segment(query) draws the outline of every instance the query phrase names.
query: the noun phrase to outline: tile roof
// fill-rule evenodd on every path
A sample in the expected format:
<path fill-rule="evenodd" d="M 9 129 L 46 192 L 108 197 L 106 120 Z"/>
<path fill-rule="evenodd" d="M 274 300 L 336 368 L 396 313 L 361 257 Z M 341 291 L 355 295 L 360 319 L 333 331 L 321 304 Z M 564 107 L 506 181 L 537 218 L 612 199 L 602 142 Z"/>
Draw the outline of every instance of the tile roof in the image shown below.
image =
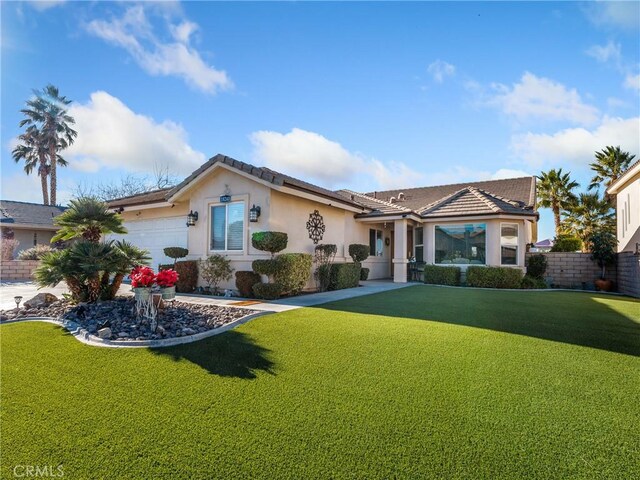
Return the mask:
<path fill-rule="evenodd" d="M 152 191 L 111 200 L 108 203 L 110 207 L 131 206 L 162 202 L 166 201 L 167 193 L 174 187 L 169 187 Z"/>
<path fill-rule="evenodd" d="M 370 210 L 370 212 L 360 215 L 400 214 L 403 213 L 411 212 L 411 209 L 403 206 L 370 197 L 364 194 L 345 189 L 335 192 L 357 203 Z"/>
<path fill-rule="evenodd" d="M 53 219 L 62 213 L 67 208 L 59 206 L 49 206 L 41 204 L 6 200 L 0 200 L 0 224 L 4 226 L 15 225 L 35 225 L 54 228 Z"/>
<path fill-rule="evenodd" d="M 505 214 L 532 214 L 531 210 L 526 208 L 522 203 L 513 201 L 472 186 L 467 186 L 450 195 L 430 204 L 419 210 L 420 215 L 425 218 L 470 215 Z"/>

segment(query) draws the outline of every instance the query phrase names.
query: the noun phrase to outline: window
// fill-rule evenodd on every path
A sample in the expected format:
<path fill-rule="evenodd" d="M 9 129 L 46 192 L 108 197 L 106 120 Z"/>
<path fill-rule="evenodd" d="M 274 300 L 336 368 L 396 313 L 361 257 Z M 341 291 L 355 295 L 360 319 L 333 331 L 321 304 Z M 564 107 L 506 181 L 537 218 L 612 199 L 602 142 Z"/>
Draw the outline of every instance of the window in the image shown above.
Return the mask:
<path fill-rule="evenodd" d="M 417 227 L 414 231 L 414 256 L 417 262 L 424 262 L 424 232 L 423 227 Z"/>
<path fill-rule="evenodd" d="M 244 250 L 244 240 L 245 206 L 243 202 L 236 202 L 226 204 L 210 206 L 210 251 L 240 251 Z"/>
<path fill-rule="evenodd" d="M 486 224 L 462 224 L 460 225 L 437 225 L 435 228 L 435 264 L 476 264 L 480 265 L 486 263 Z"/>
<path fill-rule="evenodd" d="M 501 226 L 501 265 L 517 265 L 518 249 L 518 224 L 503 223 Z"/>
<path fill-rule="evenodd" d="M 370 256 L 383 256 L 383 233 L 381 230 L 371 229 L 370 228 L 369 235 Z"/>

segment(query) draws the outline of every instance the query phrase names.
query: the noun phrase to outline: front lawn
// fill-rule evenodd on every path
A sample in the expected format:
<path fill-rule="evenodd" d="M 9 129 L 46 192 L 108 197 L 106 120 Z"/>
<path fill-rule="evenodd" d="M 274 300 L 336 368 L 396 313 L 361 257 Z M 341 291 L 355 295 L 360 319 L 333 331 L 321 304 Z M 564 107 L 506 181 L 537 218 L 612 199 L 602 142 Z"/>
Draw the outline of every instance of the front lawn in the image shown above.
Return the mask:
<path fill-rule="evenodd" d="M 193 344 L 167 349 L 118 350 L 85 346 L 54 325 L 34 322 L 1 326 L 1 477 L 12 478 L 15 465 L 63 465 L 64 478 L 375 478 L 640 478 L 640 302 L 624 298 L 561 292 L 504 292 L 420 286 L 262 317 L 227 333 Z"/>

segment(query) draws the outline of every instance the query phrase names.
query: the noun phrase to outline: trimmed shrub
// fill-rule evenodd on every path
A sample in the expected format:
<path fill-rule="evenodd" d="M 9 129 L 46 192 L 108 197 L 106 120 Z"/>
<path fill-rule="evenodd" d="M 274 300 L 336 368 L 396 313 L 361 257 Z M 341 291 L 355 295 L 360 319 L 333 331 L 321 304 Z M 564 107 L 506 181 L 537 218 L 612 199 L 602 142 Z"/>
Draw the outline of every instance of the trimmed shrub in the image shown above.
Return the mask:
<path fill-rule="evenodd" d="M 46 254 L 54 251 L 54 249 L 48 245 L 42 244 L 38 244 L 33 247 L 19 252 L 17 258 L 20 260 L 39 260 Z"/>
<path fill-rule="evenodd" d="M 547 268 L 547 260 L 545 256 L 541 254 L 536 254 L 528 257 L 527 262 L 527 275 L 531 277 L 539 278 L 543 278 Z"/>
<path fill-rule="evenodd" d="M 360 280 L 365 281 L 367 280 L 369 276 L 370 270 L 369 268 L 366 268 L 362 267 L 360 273 Z"/>
<path fill-rule="evenodd" d="M 364 261 L 368 258 L 370 249 L 369 245 L 361 244 L 351 244 L 348 248 L 349 254 L 353 260 L 354 263 L 360 263 Z"/>
<path fill-rule="evenodd" d="M 261 279 L 260 275 L 252 271 L 237 271 L 235 274 L 235 281 L 236 287 L 240 293 L 241 297 L 253 297 L 253 286 L 260 283 Z"/>
<path fill-rule="evenodd" d="M 427 284 L 458 286 L 460 285 L 461 271 L 460 267 L 452 266 L 424 265 L 424 283 Z"/>
<path fill-rule="evenodd" d="M 253 292 L 256 298 L 268 300 L 274 300 L 279 298 L 281 294 L 281 286 L 277 284 L 273 283 L 258 283 L 253 286 Z"/>
<path fill-rule="evenodd" d="M 294 295 L 299 293 L 304 287 L 309 279 L 312 265 L 312 257 L 310 254 L 298 253 L 286 253 L 278 256 L 275 260 L 277 267 L 274 276 L 274 283 L 281 287 L 281 295 Z"/>
<path fill-rule="evenodd" d="M 582 241 L 578 238 L 574 236 L 568 235 L 560 235 L 555 238 L 553 246 L 550 251 L 553 252 L 574 252 L 582 250 Z"/>
<path fill-rule="evenodd" d="M 169 265 L 169 268 L 174 268 L 179 275 L 179 279 L 176 285 L 176 292 L 181 293 L 191 293 L 196 289 L 198 280 L 198 262 L 195 260 L 189 260 L 185 261 L 178 261 L 175 266 Z"/>
<path fill-rule="evenodd" d="M 265 232 L 256 232 L 252 234 L 252 246 L 259 250 L 268 252 L 272 255 L 285 249 L 288 242 L 288 235 L 283 232 L 263 231 Z"/>
<path fill-rule="evenodd" d="M 261 275 L 265 275 L 271 278 L 273 276 L 277 273 L 278 267 L 278 263 L 276 258 L 271 259 L 264 259 L 254 260 L 252 263 L 252 268 L 254 272 Z"/>
<path fill-rule="evenodd" d="M 523 275 L 520 269 L 505 267 L 493 267 L 469 266 L 466 272 L 466 280 L 467 286 L 474 287 L 495 288 L 519 289 Z"/>
<path fill-rule="evenodd" d="M 539 277 L 534 277 L 529 275 L 525 275 L 522 279 L 520 284 L 520 288 L 525 289 L 546 289 L 547 285 L 543 279 Z"/>
<path fill-rule="evenodd" d="M 234 270 L 231 266 L 231 260 L 222 255 L 218 254 L 214 254 L 199 262 L 200 274 L 209 287 L 209 288 L 213 287 L 214 294 L 218 294 L 219 289 L 218 287 L 221 282 L 230 280 Z"/>
<path fill-rule="evenodd" d="M 320 244 L 315 246 L 314 255 L 314 261 L 316 265 L 316 269 L 314 273 L 314 277 L 318 285 L 320 292 L 329 290 L 331 266 L 337 252 L 337 245 L 333 244 Z"/>
<path fill-rule="evenodd" d="M 174 267 L 174 265 L 172 264 L 159 264 L 158 269 L 158 271 L 160 271 L 168 269 L 173 269 Z"/>
<path fill-rule="evenodd" d="M 188 249 L 181 247 L 166 247 L 163 251 L 166 256 L 174 260 L 174 265 L 178 259 L 186 257 L 189 253 Z"/>
<path fill-rule="evenodd" d="M 352 263 L 337 263 L 335 264 L 319 266 L 319 275 L 327 275 L 329 279 L 328 291 L 357 287 L 359 285 L 361 270 L 359 265 Z M 328 269 L 329 273 L 327 274 L 325 269 Z"/>

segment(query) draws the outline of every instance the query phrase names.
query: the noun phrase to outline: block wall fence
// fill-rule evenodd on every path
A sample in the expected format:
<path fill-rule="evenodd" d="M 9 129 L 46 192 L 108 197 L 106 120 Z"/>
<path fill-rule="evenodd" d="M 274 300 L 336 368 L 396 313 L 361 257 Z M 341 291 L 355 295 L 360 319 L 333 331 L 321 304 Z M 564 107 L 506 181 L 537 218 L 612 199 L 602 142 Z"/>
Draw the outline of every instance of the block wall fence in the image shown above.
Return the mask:
<path fill-rule="evenodd" d="M 2 281 L 11 280 L 13 281 L 18 280 L 31 281 L 33 273 L 40 263 L 38 260 L 0 260 L 0 278 Z"/>

